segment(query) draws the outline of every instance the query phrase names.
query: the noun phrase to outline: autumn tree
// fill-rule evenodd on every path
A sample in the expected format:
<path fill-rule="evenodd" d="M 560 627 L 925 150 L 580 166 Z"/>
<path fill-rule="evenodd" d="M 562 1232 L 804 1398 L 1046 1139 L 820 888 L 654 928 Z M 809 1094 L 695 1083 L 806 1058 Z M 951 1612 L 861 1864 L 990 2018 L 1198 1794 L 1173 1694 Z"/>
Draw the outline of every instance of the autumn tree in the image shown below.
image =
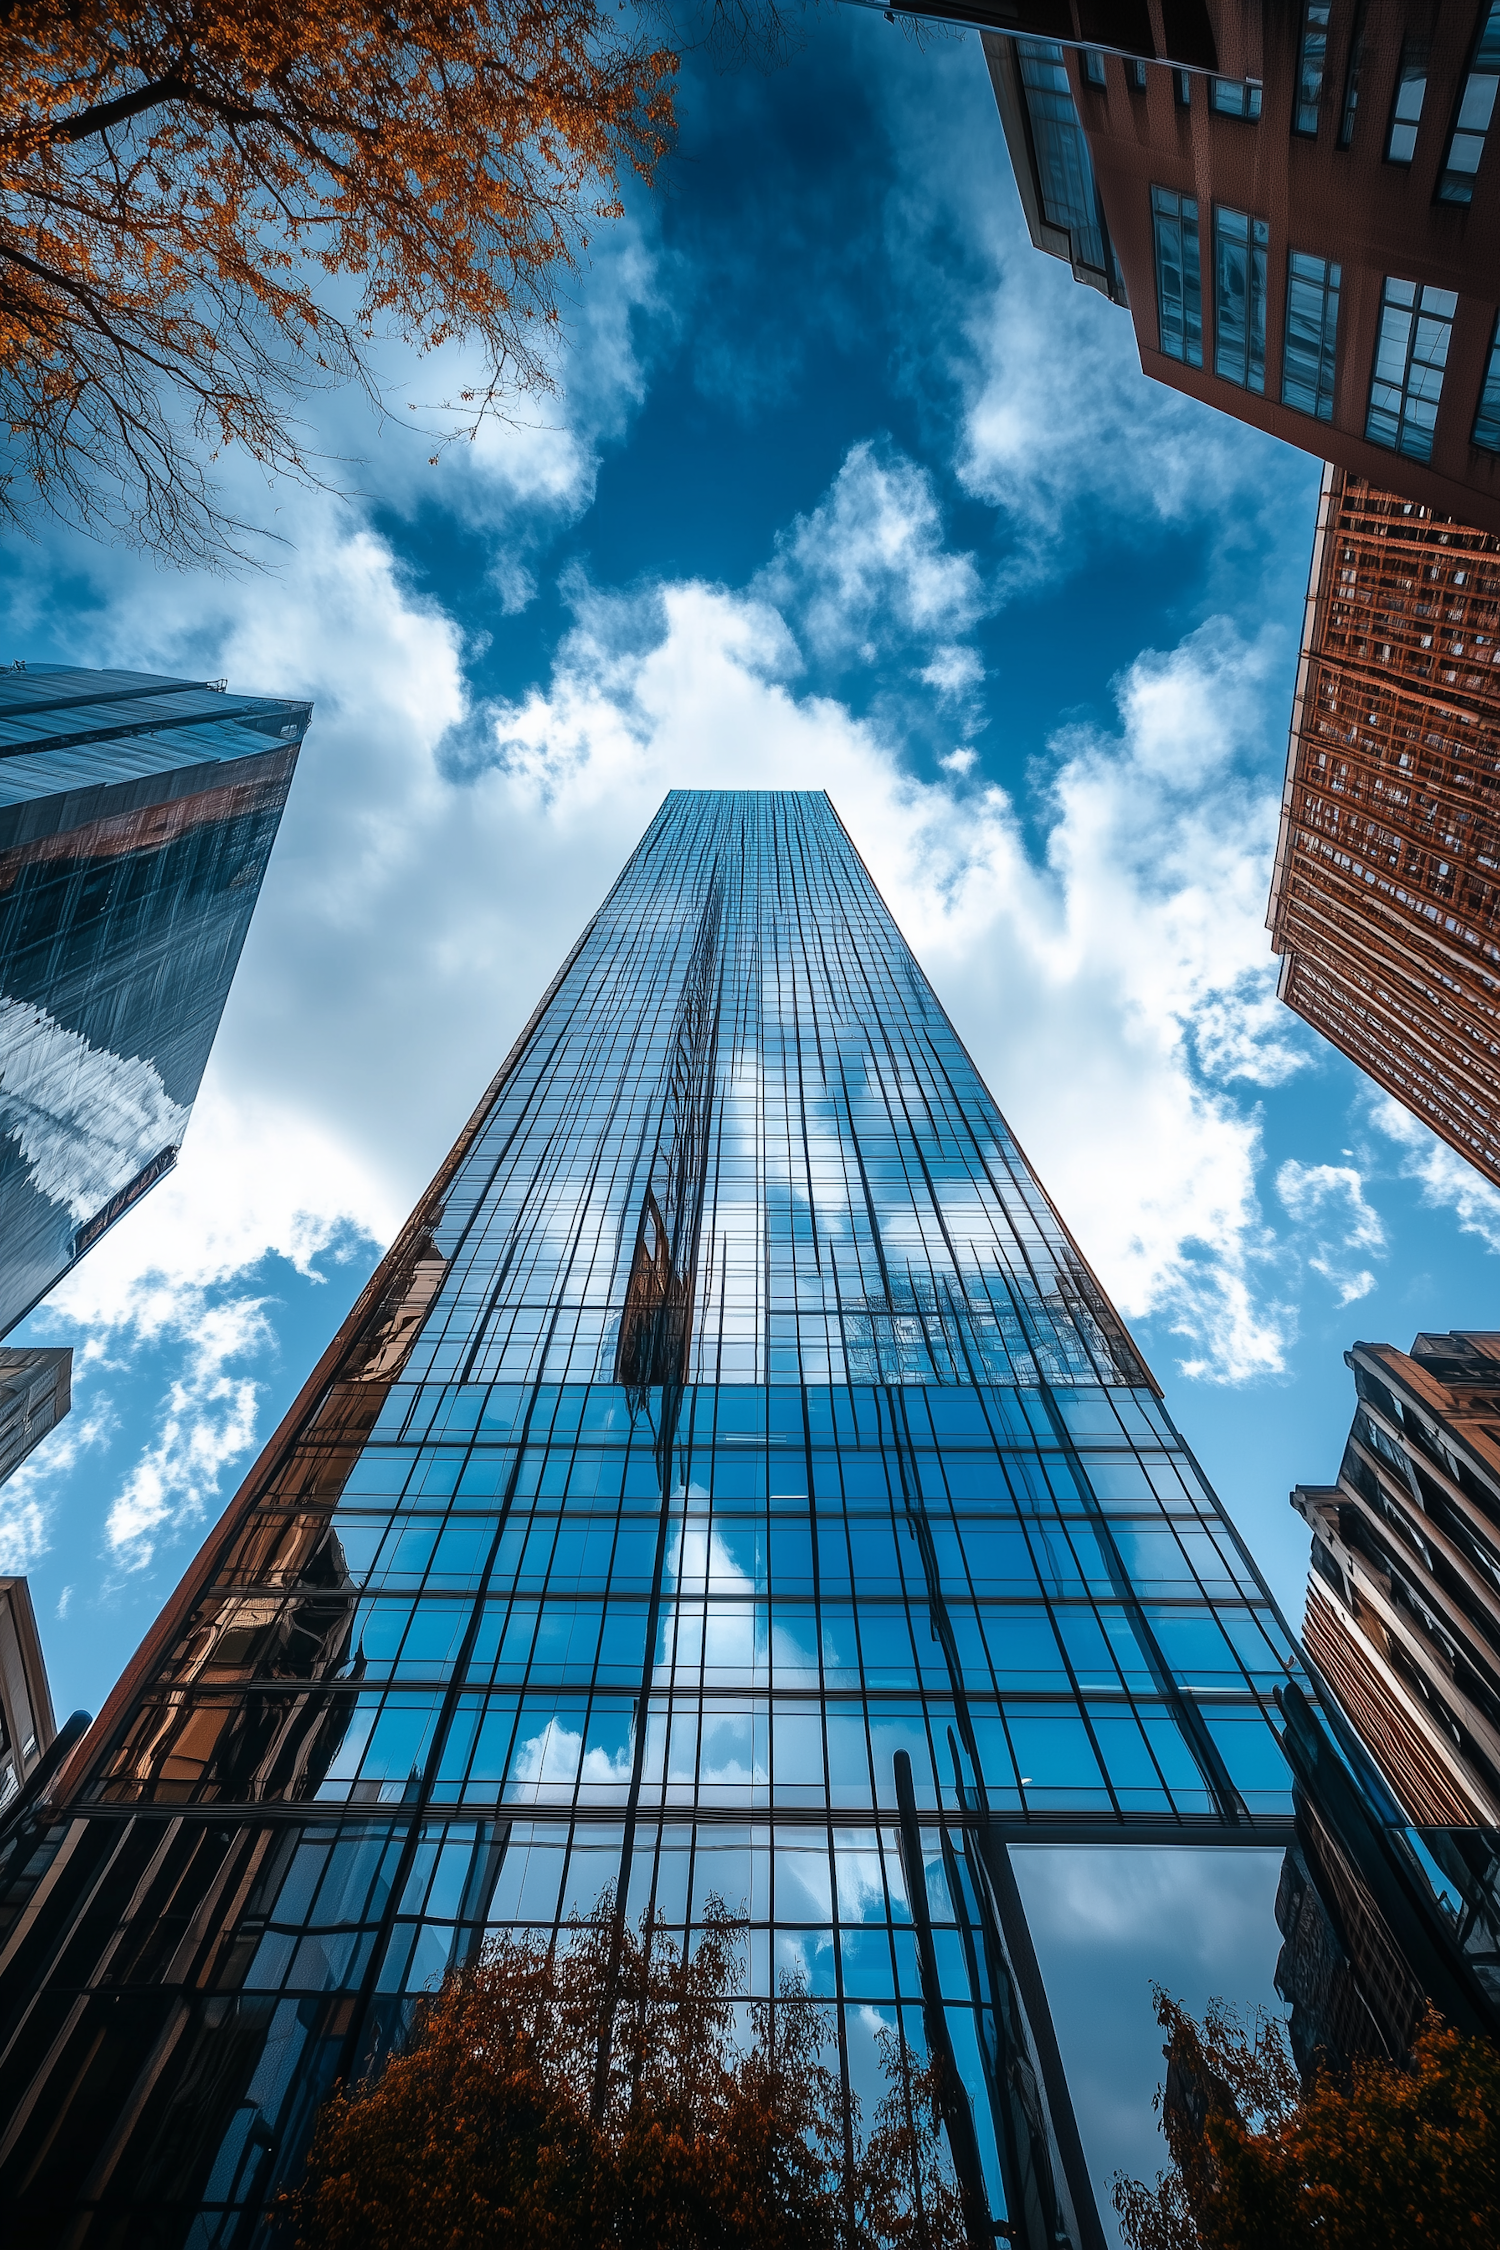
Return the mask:
<path fill-rule="evenodd" d="M 1461 2035 L 1431 2014 L 1419 2029 L 1407 2062 L 1357 2060 L 1345 2074 L 1319 2069 L 1305 2089 L 1291 2061 L 1283 2025 L 1262 2013 L 1245 2023 L 1221 2003 L 1211 2003 L 1201 2024 L 1158 1988 L 1157 2017 L 1167 2033 L 1167 2086 L 1158 2097 L 1171 2164 L 1152 2186 L 1117 2175 L 1113 2198 L 1128 2250 L 1439 2250 L 1463 2250 L 1500 2243 L 1500 2049 L 1483 2037 Z"/>
<path fill-rule="evenodd" d="M 582 2250 L 957 2250 L 966 2243 L 956 2186 L 937 2130 L 933 2079 L 894 2033 L 885 2040 L 887 2090 L 867 2140 L 825 2056 L 826 2015 L 791 1983 L 772 2004 L 739 2002 L 736 1928 L 716 1901 L 689 1955 L 661 1927 L 621 1930 L 607 1902 L 553 1949 L 504 1937 L 420 2004 L 410 2038 L 372 2083 L 335 2095 L 320 2117 L 304 2186 L 293 2201 L 301 2250 Z"/>
<path fill-rule="evenodd" d="M 621 9 L 597 0 L 0 0 L 0 409 L 13 441 L 0 515 L 25 524 L 38 506 L 70 513 L 94 529 L 115 521 L 171 559 L 214 558 L 239 529 L 218 497 L 211 459 L 234 445 L 269 472 L 309 470 L 295 409 L 315 387 L 353 380 L 378 400 L 371 341 L 386 331 L 425 351 L 459 339 L 473 347 L 475 376 L 451 403 L 457 428 L 470 430 L 519 391 L 545 386 L 562 279 L 580 258 L 593 223 L 618 213 L 624 177 L 653 178 L 671 138 L 674 54 L 633 34 Z"/>

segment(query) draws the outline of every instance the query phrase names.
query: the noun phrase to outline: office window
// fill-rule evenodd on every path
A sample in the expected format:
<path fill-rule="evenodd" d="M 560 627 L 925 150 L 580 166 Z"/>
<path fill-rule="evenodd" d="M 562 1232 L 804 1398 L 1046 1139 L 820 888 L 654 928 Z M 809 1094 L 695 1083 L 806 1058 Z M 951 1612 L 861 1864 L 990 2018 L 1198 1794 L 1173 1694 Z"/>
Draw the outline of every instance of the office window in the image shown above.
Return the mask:
<path fill-rule="evenodd" d="M 1485 379 L 1472 435 L 1472 443 L 1492 452 L 1500 453 L 1500 323 L 1497 323 L 1488 360 Z"/>
<path fill-rule="evenodd" d="M 1347 149 L 1351 146 L 1357 111 L 1359 86 L 1362 62 L 1365 14 L 1365 0 L 1360 0 L 1355 16 L 1348 57 L 1338 139 L 1338 147 Z"/>
<path fill-rule="evenodd" d="M 1183 107 L 1189 107 L 1191 103 L 1192 74 L 1179 68 L 1174 73 L 1175 92 L 1177 104 Z"/>
<path fill-rule="evenodd" d="M 1211 106 L 1216 113 L 1253 121 L 1260 117 L 1262 89 L 1259 84 L 1214 78 L 1211 82 Z"/>
<path fill-rule="evenodd" d="M 1160 343 L 1162 353 L 1196 367 L 1202 367 L 1202 305 L 1197 200 L 1153 185 L 1152 204 L 1155 244 Z"/>
<path fill-rule="evenodd" d="M 1388 134 L 1386 156 L 1392 163 L 1409 164 L 1414 157 L 1418 130 L 1427 84 L 1427 43 L 1409 41 L 1405 42 Z"/>
<path fill-rule="evenodd" d="M 1472 200 L 1474 178 L 1479 165 L 1500 88 L 1500 0 L 1495 0 L 1485 20 L 1460 100 L 1438 189 L 1438 200 L 1466 204 Z"/>
<path fill-rule="evenodd" d="M 1017 55 L 1037 161 L 1043 213 L 1049 223 L 1069 231 L 1074 261 L 1102 273 L 1107 271 L 1104 233 L 1092 166 L 1061 48 L 1052 42 L 1018 40 Z"/>
<path fill-rule="evenodd" d="M 1130 64 L 1129 82 L 1135 90 L 1145 91 L 1147 86 L 1147 65 L 1144 60 L 1135 57 Z"/>
<path fill-rule="evenodd" d="M 1083 58 L 1084 76 L 1087 83 L 1096 88 L 1103 89 L 1106 85 L 1105 57 L 1102 52 L 1095 50 L 1085 50 Z"/>
<path fill-rule="evenodd" d="M 1330 0 L 1310 0 L 1304 12 L 1295 113 L 1294 130 L 1299 134 L 1316 135 L 1326 67 Z"/>
<path fill-rule="evenodd" d="M 1214 371 L 1218 376 L 1258 393 L 1264 393 L 1266 275 L 1268 222 L 1219 206 L 1215 211 L 1215 297 Z"/>
<path fill-rule="evenodd" d="M 1389 277 L 1384 282 L 1381 322 L 1366 430 L 1368 440 L 1424 461 L 1431 458 L 1433 433 L 1457 298 L 1455 293 Z"/>
<path fill-rule="evenodd" d="M 1283 368 L 1282 403 L 1326 422 L 1332 420 L 1341 266 L 1295 250 L 1289 256 L 1287 308 Z"/>

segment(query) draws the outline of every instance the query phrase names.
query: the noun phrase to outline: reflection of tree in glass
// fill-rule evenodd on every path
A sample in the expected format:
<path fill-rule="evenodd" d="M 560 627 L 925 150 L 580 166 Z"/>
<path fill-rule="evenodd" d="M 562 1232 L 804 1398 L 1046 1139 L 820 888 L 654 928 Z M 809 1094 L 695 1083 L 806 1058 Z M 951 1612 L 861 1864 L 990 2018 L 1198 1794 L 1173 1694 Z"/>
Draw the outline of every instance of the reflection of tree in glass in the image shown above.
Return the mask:
<path fill-rule="evenodd" d="M 1157 2095 L 1171 2162 L 1154 2187 L 1116 2174 L 1112 2195 L 1127 2250 L 1412 2250 L 1500 2242 L 1500 2049 L 1483 2037 L 1462 2035 L 1429 2013 L 1404 2063 L 1364 2058 L 1342 2073 L 1316 2069 L 1305 2085 L 1298 2079 L 1282 2022 L 1259 2011 L 1247 2027 L 1224 2002 L 1211 2001 L 1200 2024 L 1157 1986 L 1157 2017 L 1168 2034 L 1166 2084 Z"/>
<path fill-rule="evenodd" d="M 868 2136 L 825 2056 L 829 2020 L 798 1981 L 784 1978 L 777 2001 L 743 2002 L 735 1924 L 715 1899 L 688 1955 L 658 1925 L 618 1937 L 609 1898 L 557 1948 L 503 1936 L 420 2005 L 411 2040 L 374 2082 L 335 2096 L 322 2113 L 296 2212 L 301 2250 L 468 2250 L 500 2243 L 517 2250 L 822 2250 L 960 2250 L 966 2240 L 956 2185 L 938 2129 L 932 2075 L 894 2031 L 881 2039 L 887 2087 Z M 601 2115 L 594 2115 L 599 2041 L 608 2020 L 610 2057 Z"/>

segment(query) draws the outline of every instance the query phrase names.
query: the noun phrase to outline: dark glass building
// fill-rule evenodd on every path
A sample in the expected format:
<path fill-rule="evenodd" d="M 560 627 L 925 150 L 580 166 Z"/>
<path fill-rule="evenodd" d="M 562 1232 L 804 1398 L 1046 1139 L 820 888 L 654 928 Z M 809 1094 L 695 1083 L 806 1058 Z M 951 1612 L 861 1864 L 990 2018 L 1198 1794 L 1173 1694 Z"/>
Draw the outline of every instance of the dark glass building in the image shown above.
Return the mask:
<path fill-rule="evenodd" d="M 71 1410 L 72 1349 L 50 1347 L 0 1348 L 0 1484 L 13 1473 L 48 1432 Z"/>
<path fill-rule="evenodd" d="M 1034 1175 L 822 793 L 673 793 L 560 970 L 440 1171 L 81 1746 L 0 1855 L 0 2188 L 16 2243 L 248 2244 L 276 2188 L 297 2173 L 320 2099 L 400 2034 L 411 1996 L 501 1928 L 552 1935 L 608 1895 L 687 1934 L 716 1894 L 741 1918 L 750 1990 L 800 1974 L 847 2088 L 877 2092 L 880 2027 L 946 2052 L 969 2096 L 945 2120 L 969 2210 L 1028 2250 L 1105 2240 L 1016 1862 L 1019 1849 L 1207 1846 L 1277 1860 L 1296 1835 L 1286 1713 L 1300 1730 L 1297 1773 L 1346 1758 L 1315 1711 L 1297 1650 L 1122 1324 Z"/>
<path fill-rule="evenodd" d="M 1304 0 L 1276 8 L 1260 0 L 1211 0 L 1196 34 L 1169 36 L 1174 10 L 1163 6 L 1155 60 L 1130 7 L 1057 7 L 1048 31 L 1037 7 L 984 12 L 990 69 L 1033 240 L 1131 311 L 1145 373 L 1445 516 L 1500 534 L 1500 0 Z"/>
<path fill-rule="evenodd" d="M 0 673 L 0 1334 L 6 1333 L 174 1162 L 243 944 L 310 714 L 310 706 L 227 694 L 222 683 L 193 683 L 134 673 L 17 666 Z"/>

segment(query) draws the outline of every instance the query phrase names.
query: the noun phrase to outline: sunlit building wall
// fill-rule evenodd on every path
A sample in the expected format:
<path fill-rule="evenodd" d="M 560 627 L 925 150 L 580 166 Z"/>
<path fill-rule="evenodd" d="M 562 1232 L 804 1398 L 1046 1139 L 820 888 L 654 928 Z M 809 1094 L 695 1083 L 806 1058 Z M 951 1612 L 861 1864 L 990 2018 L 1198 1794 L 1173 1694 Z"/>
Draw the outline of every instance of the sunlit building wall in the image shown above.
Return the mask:
<path fill-rule="evenodd" d="M 1500 1184 L 1500 537 L 1465 527 L 1330 468 L 1321 495 L 1268 921 L 1282 965 L 1278 991 L 1286 1002 L 1491 1180 Z"/>
<path fill-rule="evenodd" d="M 192 683 L 144 674 L 17 665 L 0 672 L 0 1335 L 6 1332 L 174 1163 L 243 944 L 310 714 L 308 705 L 226 694 L 222 683 Z"/>
<path fill-rule="evenodd" d="M 829 2057 L 851 2093 L 878 2099 L 882 2027 L 950 2060 L 947 2139 L 969 2209 L 1032 2250 L 1104 2243 L 1082 2131 L 1016 1861 L 1055 1846 L 1099 1852 L 1104 1896 L 1134 1849 L 1192 1847 L 1224 1869 L 1244 1854 L 1274 1869 L 1298 1832 L 1282 1727 L 1293 1717 L 1302 1774 L 1327 1750 L 1296 1648 L 1118 1316 L 1053 1208 L 822 793 L 673 793 L 540 1002 L 435 1180 L 45 1803 L 0 1859 L 0 2186 L 16 2242 L 241 2244 L 302 2160 L 319 2101 L 399 2039 L 413 1996 L 503 1928 L 548 1940 L 606 1900 L 688 1938 L 716 1896 L 739 1918 L 747 1992 L 821 2010 Z"/>

